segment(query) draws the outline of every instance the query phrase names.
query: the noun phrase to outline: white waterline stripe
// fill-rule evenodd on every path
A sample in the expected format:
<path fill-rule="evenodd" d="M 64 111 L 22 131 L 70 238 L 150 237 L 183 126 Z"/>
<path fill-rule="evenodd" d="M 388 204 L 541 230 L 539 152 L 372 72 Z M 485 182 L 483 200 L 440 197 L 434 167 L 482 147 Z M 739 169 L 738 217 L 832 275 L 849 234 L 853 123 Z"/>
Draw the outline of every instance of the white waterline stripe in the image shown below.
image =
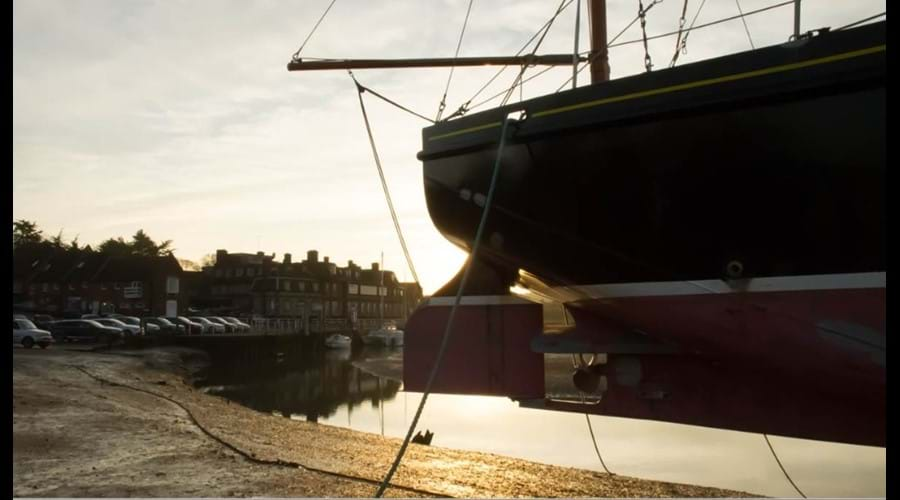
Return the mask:
<path fill-rule="evenodd" d="M 719 280 L 708 280 L 585 285 L 553 288 L 554 290 L 569 291 L 590 296 L 591 298 L 614 297 L 666 296 L 766 292 L 881 288 L 886 288 L 886 272 L 769 277 L 727 281 Z"/>
<path fill-rule="evenodd" d="M 514 295 L 483 295 L 479 296 L 461 296 L 460 305 L 510 305 L 535 304 L 536 302 L 530 301 Z M 456 296 L 449 296 L 447 297 L 432 297 L 428 300 L 426 305 L 431 306 L 452 306 Z"/>

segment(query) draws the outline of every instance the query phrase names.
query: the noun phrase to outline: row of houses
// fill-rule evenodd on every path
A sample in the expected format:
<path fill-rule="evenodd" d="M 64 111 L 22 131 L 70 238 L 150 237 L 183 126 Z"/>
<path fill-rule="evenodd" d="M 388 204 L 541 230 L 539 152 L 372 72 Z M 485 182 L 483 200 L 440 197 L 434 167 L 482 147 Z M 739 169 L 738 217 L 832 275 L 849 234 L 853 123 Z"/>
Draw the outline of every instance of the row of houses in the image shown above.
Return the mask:
<path fill-rule="evenodd" d="M 381 270 L 376 262 L 367 270 L 349 261 L 346 266 L 338 266 L 326 257 L 320 261 L 316 250 L 309 251 L 305 260 L 294 263 L 289 253 L 280 262 L 272 255 L 217 251 L 215 264 L 198 271 L 184 271 L 174 257 L 111 256 L 93 252 L 75 252 L 39 247 L 14 251 L 14 309 L 60 316 L 75 316 L 86 313 L 118 312 L 137 316 L 152 315 L 176 316 L 197 312 L 244 317 L 291 320 L 305 331 L 363 330 L 377 327 L 387 320 L 402 326 L 423 296 L 418 283 L 400 283 L 393 271 Z"/>

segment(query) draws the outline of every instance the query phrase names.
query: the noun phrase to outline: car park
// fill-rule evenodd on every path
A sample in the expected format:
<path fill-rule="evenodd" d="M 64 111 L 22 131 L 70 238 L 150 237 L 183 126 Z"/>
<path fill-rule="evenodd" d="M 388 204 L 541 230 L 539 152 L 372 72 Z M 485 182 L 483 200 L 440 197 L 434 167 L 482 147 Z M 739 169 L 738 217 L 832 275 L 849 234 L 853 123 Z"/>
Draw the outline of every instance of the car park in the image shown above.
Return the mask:
<path fill-rule="evenodd" d="M 91 320 L 106 326 L 121 329 L 126 336 L 137 336 L 141 335 L 141 330 L 140 326 L 126 323 L 116 318 L 98 318 Z"/>
<path fill-rule="evenodd" d="M 28 349 L 32 348 L 35 344 L 44 349 L 45 349 L 54 343 L 54 339 L 49 331 L 37 328 L 35 324 L 28 319 L 16 318 L 14 315 L 13 330 L 13 344 L 19 344 Z"/>
<path fill-rule="evenodd" d="M 204 329 L 203 333 L 225 333 L 225 326 L 212 321 L 204 317 L 197 316 L 193 316 L 188 318 L 190 320 L 203 325 Z"/>
<path fill-rule="evenodd" d="M 250 332 L 252 328 L 249 324 L 245 323 L 234 317 L 223 317 L 221 318 L 238 327 L 238 331 L 246 332 Z"/>
<path fill-rule="evenodd" d="M 189 334 L 200 334 L 204 332 L 204 327 L 202 324 L 192 321 L 188 318 L 183 316 L 178 316 L 176 317 L 167 317 L 165 318 Z"/>
<path fill-rule="evenodd" d="M 224 333 L 235 333 L 240 329 L 237 326 L 227 321 L 220 317 L 214 316 L 207 316 L 206 318 L 210 321 L 214 323 L 218 324 L 224 327 Z"/>
<path fill-rule="evenodd" d="M 148 334 L 174 335 L 184 333 L 184 328 L 179 329 L 177 325 L 163 317 L 146 317 L 142 319 L 144 323 L 148 328 Z M 151 326 L 157 327 L 156 330 L 151 331 Z"/>
<path fill-rule="evenodd" d="M 54 338 L 58 341 L 66 342 L 80 340 L 94 341 L 100 343 L 105 343 L 109 344 L 124 338 L 124 335 L 121 329 L 112 327 L 105 326 L 93 320 L 71 319 L 73 320 L 61 320 L 53 322 L 50 326 L 50 331 Z"/>

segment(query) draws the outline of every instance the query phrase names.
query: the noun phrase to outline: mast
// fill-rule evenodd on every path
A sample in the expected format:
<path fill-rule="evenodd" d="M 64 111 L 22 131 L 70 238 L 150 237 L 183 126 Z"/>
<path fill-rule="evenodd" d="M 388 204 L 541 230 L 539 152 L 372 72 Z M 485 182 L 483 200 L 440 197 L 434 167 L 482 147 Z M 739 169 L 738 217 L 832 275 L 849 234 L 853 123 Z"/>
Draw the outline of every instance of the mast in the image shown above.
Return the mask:
<path fill-rule="evenodd" d="M 610 72 L 608 62 L 606 19 L 606 9 L 605 0 L 589 0 L 589 15 L 591 27 L 591 83 L 593 84 L 608 81 Z"/>

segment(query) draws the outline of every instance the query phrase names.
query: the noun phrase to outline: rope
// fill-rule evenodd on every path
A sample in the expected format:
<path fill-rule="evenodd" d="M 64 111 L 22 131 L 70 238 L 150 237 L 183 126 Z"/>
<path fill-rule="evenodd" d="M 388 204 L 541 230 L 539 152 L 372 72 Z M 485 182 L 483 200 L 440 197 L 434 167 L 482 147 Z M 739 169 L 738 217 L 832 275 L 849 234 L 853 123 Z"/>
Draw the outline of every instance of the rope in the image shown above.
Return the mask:
<path fill-rule="evenodd" d="M 431 123 L 435 123 L 435 121 L 402 105 L 359 83 L 351 73 L 351 76 L 356 84 L 359 91 L 362 92 L 368 92 L 388 103 L 408 113 L 427 121 Z"/>
<path fill-rule="evenodd" d="M 614 475 L 609 470 L 605 464 L 599 450 L 593 430 L 591 424 L 589 416 L 586 412 L 585 416 L 595 450 L 598 457 L 603 468 L 607 474 Z M 585 399 L 582 397 L 583 401 Z"/>
<path fill-rule="evenodd" d="M 648 41 L 645 28 L 646 24 L 646 12 L 643 7 L 642 0 L 638 0 L 639 2 L 639 9 L 638 16 L 640 20 L 640 27 L 641 25 L 643 43 L 645 52 L 644 61 L 646 71 L 649 72 L 652 70 L 652 62 L 648 47 Z"/>
<path fill-rule="evenodd" d="M 456 66 L 451 66 L 442 100 L 441 100 L 435 121 L 439 121 L 446 106 L 446 99 L 454 72 Z M 454 59 L 458 58 L 462 42 L 472 6 L 474 0 L 469 0 L 467 11 L 459 37 L 454 57 Z"/>
<path fill-rule="evenodd" d="M 704 28 L 743 17 L 752 15 L 784 6 L 793 4 L 795 0 L 790 0 L 772 5 L 742 14 L 742 15 L 733 16 L 697 26 L 688 29 L 686 33 L 690 33 L 693 30 Z M 609 48 L 627 45 L 637 43 L 641 43 L 643 39 L 635 39 L 627 41 L 608 45 Z M 679 31 L 675 31 L 647 37 L 647 41 L 669 36 L 676 35 Z"/>
<path fill-rule="evenodd" d="M 693 18 L 691 24 L 688 29 L 687 33 L 686 33 L 682 42 L 682 48 L 681 46 L 682 53 L 687 54 L 687 41 L 691 31 L 693 29 L 696 22 L 707 0 L 703 0 L 700 5 Z"/>
<path fill-rule="evenodd" d="M 766 442 L 767 443 L 772 454 L 783 473 L 787 479 L 793 487 L 803 498 L 807 498 L 805 494 L 800 490 L 791 478 L 780 461 L 766 434 L 763 434 Z"/>
<path fill-rule="evenodd" d="M 102 384 L 107 384 L 113 387 L 121 387 L 153 396 L 167 401 L 182 409 L 197 428 L 209 438 L 232 451 L 240 455 L 248 461 L 261 465 L 271 465 L 294 468 L 298 468 L 308 471 L 348 480 L 376 484 L 378 481 L 363 477 L 334 472 L 304 465 L 300 463 L 278 459 L 272 460 L 257 458 L 254 454 L 246 452 L 213 433 L 201 424 L 192 412 L 185 405 L 171 397 L 127 384 L 110 381 L 94 374 L 80 366 L 74 365 L 68 365 L 78 370 Z M 433 492 L 411 487 L 394 485 L 393 488 L 433 496 L 444 496 Z"/>
<path fill-rule="evenodd" d="M 332 0 L 331 2 L 321 16 L 296 52 L 292 55 L 292 59 L 296 61 L 299 57 L 300 53 L 304 47 L 332 7 L 337 0 Z"/>
<path fill-rule="evenodd" d="M 880 13 L 850 24 L 836 29 L 835 31 L 843 30 L 863 23 L 872 20 L 886 15 L 886 11 Z"/>
<path fill-rule="evenodd" d="M 678 36 L 676 40 L 675 47 L 675 52 L 671 61 L 669 67 L 674 67 L 681 52 L 682 48 L 682 33 L 685 23 L 685 18 L 688 4 L 688 0 L 684 0 L 682 13 L 679 20 L 679 27 Z"/>
<path fill-rule="evenodd" d="M 750 31 L 745 18 L 742 11 L 739 0 L 735 0 L 737 6 L 740 14 L 741 18 L 743 24 L 751 46 L 751 49 L 755 49 L 755 45 L 754 45 Z"/>
<path fill-rule="evenodd" d="M 637 15 L 633 20 L 626 25 L 612 40 L 607 43 L 607 48 L 626 32 L 636 22 L 640 19 Z M 588 59 L 576 73 L 579 73 L 589 66 L 600 55 L 600 51 L 596 53 L 591 54 Z M 658 3 L 661 3 L 662 0 L 655 0 L 645 9 L 645 13 Z M 568 80 L 556 90 L 557 93 L 567 86 L 572 79 Z"/>
<path fill-rule="evenodd" d="M 462 279 L 459 285 L 435 361 L 430 373 L 421 399 L 408 431 L 395 460 L 375 495 L 377 499 L 382 496 L 397 469 L 408 446 L 423 410 L 445 353 L 463 291 L 467 283 L 472 267 L 472 262 L 476 258 L 494 195 L 500 168 L 502 155 L 505 144 L 509 119 L 504 118 L 497 152 L 489 189 L 480 221 L 477 229 L 470 256 L 467 261 Z"/>
<path fill-rule="evenodd" d="M 469 108 L 469 104 L 476 98 L 508 68 L 507 64 L 499 70 L 470 98 L 460 106 L 458 110 L 445 119 L 448 120 L 457 116 L 461 116 L 470 110 L 507 92 L 506 90 L 485 101 Z M 518 56 L 546 29 L 551 25 L 558 15 L 570 5 L 573 0 L 566 0 L 561 5 L 553 16 L 539 28 L 521 48 L 514 55 Z M 539 73 L 542 74 L 554 67 L 550 66 Z M 527 82 L 527 79 L 521 83 Z"/>
<path fill-rule="evenodd" d="M 562 0 L 556 14 L 546 24 L 543 32 L 531 52 L 531 56 L 535 55 L 547 35 L 552 24 L 567 3 L 566 0 Z M 523 65 L 509 90 L 504 98 L 501 102 L 501 106 L 506 105 L 514 90 L 517 86 L 522 84 L 522 78 L 528 67 L 527 65 Z"/>
<path fill-rule="evenodd" d="M 351 77 L 357 85 L 358 95 L 359 101 L 372 151 L 383 189 L 388 206 L 402 249 L 415 282 L 419 284 L 419 279 L 415 269 L 399 224 L 399 220 L 393 205 L 385 178 L 369 121 L 362 97 L 363 91 L 363 87 L 359 85 L 352 73 L 353 72 L 349 72 Z"/>

